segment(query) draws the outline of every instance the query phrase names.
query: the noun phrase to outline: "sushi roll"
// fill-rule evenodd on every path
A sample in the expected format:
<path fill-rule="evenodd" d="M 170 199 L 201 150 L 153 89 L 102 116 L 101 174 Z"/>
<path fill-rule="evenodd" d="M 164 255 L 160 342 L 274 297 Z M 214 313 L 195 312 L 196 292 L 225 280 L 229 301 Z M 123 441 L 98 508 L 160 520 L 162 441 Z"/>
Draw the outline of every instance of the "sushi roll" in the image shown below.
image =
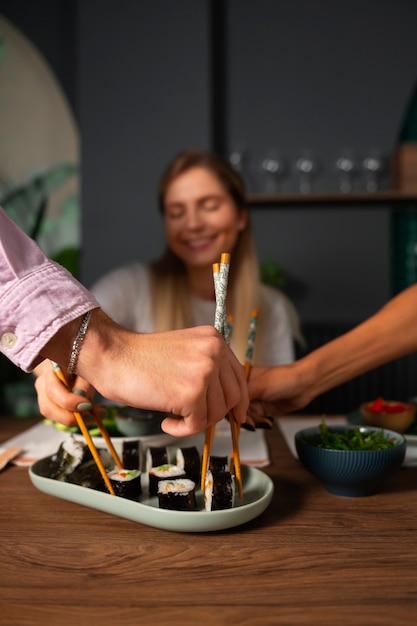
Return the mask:
<path fill-rule="evenodd" d="M 152 468 L 163 465 L 168 463 L 168 453 L 166 447 L 148 447 L 146 451 L 146 472 L 149 472 Z"/>
<path fill-rule="evenodd" d="M 67 476 L 73 472 L 76 468 L 85 462 L 92 459 L 91 453 L 87 445 L 83 442 L 77 440 L 72 436 L 62 442 L 59 447 L 57 452 L 52 456 L 48 469 L 48 477 L 65 482 Z"/>
<path fill-rule="evenodd" d="M 210 511 L 221 510 L 233 508 L 234 500 L 234 476 L 228 471 L 217 471 L 208 470 L 206 475 L 204 497 L 205 510 Z"/>
<path fill-rule="evenodd" d="M 139 440 L 132 441 L 123 441 L 122 450 L 122 461 L 124 469 L 141 469 L 141 449 Z"/>
<path fill-rule="evenodd" d="M 148 474 L 149 476 L 149 495 L 153 496 L 158 494 L 158 484 L 161 480 L 181 478 L 185 478 L 186 476 L 185 471 L 181 468 L 173 464 L 165 464 L 151 468 Z"/>
<path fill-rule="evenodd" d="M 228 471 L 228 457 L 226 456 L 210 456 L 209 461 L 209 469 L 214 472 L 221 471 Z"/>
<path fill-rule="evenodd" d="M 100 471 L 94 459 L 91 459 L 78 465 L 74 470 L 65 477 L 65 482 L 79 485 L 87 488 L 94 489 L 99 491 L 108 492 L 107 488 Z M 103 450 L 98 450 L 99 455 L 104 465 L 102 466 L 110 468 L 112 464 L 108 462 L 109 460 L 103 452 L 108 452 Z"/>
<path fill-rule="evenodd" d="M 158 488 L 158 500 L 160 508 L 179 511 L 191 511 L 196 510 L 197 504 L 195 494 L 195 484 L 192 480 L 185 478 L 186 479 L 163 480 L 159 481 Z"/>
<path fill-rule="evenodd" d="M 141 472 L 136 469 L 122 469 L 116 468 L 109 472 L 108 473 L 108 477 L 113 488 L 116 496 L 126 498 L 131 500 L 138 501 L 142 491 L 141 488 Z"/>
<path fill-rule="evenodd" d="M 199 484 L 201 479 L 201 461 L 200 454 L 195 446 L 178 448 L 176 452 L 176 465 L 185 470 L 186 476 L 197 484 Z"/>

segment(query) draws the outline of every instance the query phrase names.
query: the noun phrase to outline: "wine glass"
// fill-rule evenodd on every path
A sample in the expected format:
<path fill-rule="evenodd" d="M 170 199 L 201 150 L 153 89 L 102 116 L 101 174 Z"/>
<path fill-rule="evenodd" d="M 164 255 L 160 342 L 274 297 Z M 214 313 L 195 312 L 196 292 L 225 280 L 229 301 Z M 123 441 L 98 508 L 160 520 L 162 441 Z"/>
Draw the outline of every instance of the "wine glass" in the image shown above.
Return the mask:
<path fill-rule="evenodd" d="M 353 189 L 353 179 L 355 174 L 357 170 L 357 164 L 354 158 L 352 153 L 349 151 L 345 151 L 342 155 L 338 157 L 335 163 L 336 170 L 338 171 L 339 177 L 339 188 L 340 192 L 345 193 L 350 193 Z"/>
<path fill-rule="evenodd" d="M 319 168 L 318 160 L 308 151 L 304 151 L 302 155 L 296 159 L 295 166 L 298 173 L 299 185 L 299 191 L 302 193 L 309 193 L 312 191 L 313 179 Z"/>
<path fill-rule="evenodd" d="M 228 158 L 229 162 L 236 172 L 238 172 L 244 182 L 246 187 L 248 191 L 253 189 L 253 185 L 252 176 L 250 171 L 249 164 L 249 155 L 247 150 L 245 146 L 239 144 L 230 151 Z"/>
<path fill-rule="evenodd" d="M 380 154 L 376 151 L 370 151 L 368 155 L 362 160 L 361 166 L 364 172 L 365 172 L 366 188 L 367 191 L 372 193 L 378 191 L 380 184 L 379 179 L 384 166 L 384 161 Z"/>
<path fill-rule="evenodd" d="M 285 159 L 274 150 L 270 150 L 261 161 L 261 171 L 264 183 L 263 186 L 265 193 L 272 194 L 276 193 L 279 189 L 279 181 L 284 176 L 286 169 L 286 164 Z"/>
<path fill-rule="evenodd" d="M 242 146 L 238 146 L 232 150 L 229 155 L 229 161 L 235 170 L 241 174 L 242 174 L 245 167 L 246 156 L 246 151 Z"/>

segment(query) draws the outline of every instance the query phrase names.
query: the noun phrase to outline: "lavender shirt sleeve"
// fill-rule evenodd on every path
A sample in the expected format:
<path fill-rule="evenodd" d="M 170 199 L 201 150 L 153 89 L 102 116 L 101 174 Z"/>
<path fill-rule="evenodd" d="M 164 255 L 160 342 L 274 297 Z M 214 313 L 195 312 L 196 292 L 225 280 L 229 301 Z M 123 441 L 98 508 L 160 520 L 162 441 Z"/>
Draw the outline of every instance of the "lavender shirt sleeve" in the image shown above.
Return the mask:
<path fill-rule="evenodd" d="M 61 266 L 48 259 L 33 240 L 24 234 L 0 207 L 0 350 L 14 363 L 25 371 L 31 371 L 42 359 L 39 355 L 43 347 L 56 333 L 61 327 L 88 311 L 99 306 L 97 300 Z"/>

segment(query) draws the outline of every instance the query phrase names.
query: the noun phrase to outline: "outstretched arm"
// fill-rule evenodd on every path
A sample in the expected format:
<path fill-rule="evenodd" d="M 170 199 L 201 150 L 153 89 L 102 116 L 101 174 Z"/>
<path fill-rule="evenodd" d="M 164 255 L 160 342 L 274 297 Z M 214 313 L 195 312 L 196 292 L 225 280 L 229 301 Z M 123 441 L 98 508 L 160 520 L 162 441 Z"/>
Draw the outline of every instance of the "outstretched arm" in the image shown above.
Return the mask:
<path fill-rule="evenodd" d="M 417 350 L 417 285 L 413 285 L 396 296 L 374 315 L 350 331 L 307 355 L 293 364 L 267 368 L 253 368 L 252 374 L 249 384 L 249 393 L 252 400 L 250 414 L 255 417 L 262 414 L 277 415 L 301 409 L 322 393 L 372 369 Z"/>

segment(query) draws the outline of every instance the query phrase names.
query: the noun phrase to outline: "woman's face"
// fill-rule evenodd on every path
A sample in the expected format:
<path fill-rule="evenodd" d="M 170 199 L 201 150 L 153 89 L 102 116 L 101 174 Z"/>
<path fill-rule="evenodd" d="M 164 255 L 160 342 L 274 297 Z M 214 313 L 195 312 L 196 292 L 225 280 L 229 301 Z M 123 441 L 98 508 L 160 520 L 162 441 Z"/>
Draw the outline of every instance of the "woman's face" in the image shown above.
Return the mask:
<path fill-rule="evenodd" d="M 199 267 L 212 264 L 219 261 L 222 252 L 232 252 L 238 238 L 239 232 L 245 228 L 248 218 L 247 210 L 239 212 L 234 201 L 218 178 L 210 171 L 202 167 L 195 167 L 176 177 L 169 185 L 165 196 L 164 213 L 166 235 L 169 247 L 189 267 Z"/>

